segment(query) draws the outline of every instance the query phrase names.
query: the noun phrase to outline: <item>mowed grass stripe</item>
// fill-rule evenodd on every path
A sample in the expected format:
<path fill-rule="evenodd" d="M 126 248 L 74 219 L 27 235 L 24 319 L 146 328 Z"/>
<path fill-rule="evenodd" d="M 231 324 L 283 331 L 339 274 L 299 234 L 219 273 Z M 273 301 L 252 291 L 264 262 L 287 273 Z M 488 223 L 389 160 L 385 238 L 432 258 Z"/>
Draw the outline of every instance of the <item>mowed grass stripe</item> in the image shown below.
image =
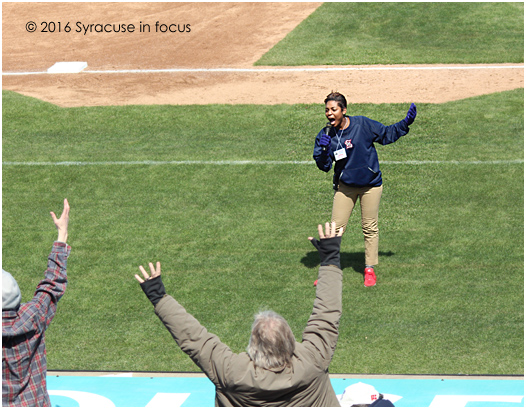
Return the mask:
<path fill-rule="evenodd" d="M 133 163 L 138 162 L 194 162 L 201 163 L 220 162 L 229 163 L 250 161 L 267 162 L 313 162 L 312 157 L 315 136 L 326 122 L 322 104 L 307 104 L 266 106 L 252 105 L 169 106 L 138 106 L 63 108 L 4 90 L 2 154 L 4 163 L 111 162 Z M 441 104 L 418 104 L 418 118 L 408 134 L 394 144 L 377 147 L 379 157 L 382 162 L 477 161 L 504 161 L 521 159 L 523 138 L 523 89 L 510 91 Z M 348 111 L 350 115 L 364 115 L 385 124 L 397 123 L 406 115 L 409 104 L 351 104 Z"/>
<path fill-rule="evenodd" d="M 125 162 L 127 161 L 83 162 L 74 162 L 70 161 L 60 162 L 3 162 L 2 166 L 100 166 L 123 165 L 149 165 L 153 166 L 162 165 L 251 165 L 312 165 L 314 161 L 267 161 L 247 160 L 245 161 L 133 161 Z M 418 161 L 414 160 L 410 161 L 380 161 L 380 164 L 417 165 L 441 164 L 462 165 L 460 164 L 473 165 L 492 164 L 496 165 L 503 164 L 520 164 L 524 163 L 524 159 L 514 159 L 510 160 L 476 161 Z"/>

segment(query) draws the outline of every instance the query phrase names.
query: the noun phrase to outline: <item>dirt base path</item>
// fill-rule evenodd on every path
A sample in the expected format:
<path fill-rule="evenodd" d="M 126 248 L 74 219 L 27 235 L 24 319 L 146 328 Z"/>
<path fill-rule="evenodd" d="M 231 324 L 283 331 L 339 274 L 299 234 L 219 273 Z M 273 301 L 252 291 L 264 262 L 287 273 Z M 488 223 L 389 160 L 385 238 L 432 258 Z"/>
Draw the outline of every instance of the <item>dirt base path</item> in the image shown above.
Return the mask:
<path fill-rule="evenodd" d="M 11 90 L 65 107 L 107 105 L 148 104 L 208 104 L 212 103 L 245 104 L 320 103 L 331 89 L 346 94 L 350 103 L 443 102 L 524 87 L 524 64 L 511 64 L 484 66 L 449 66 L 295 67 L 253 67 L 256 61 L 317 8 L 322 3 L 2 3 L 3 73 L 25 73 L 25 75 L 2 75 L 3 89 Z M 75 74 L 46 74 L 47 69 L 59 61 L 85 61 L 89 65 L 83 72 Z M 98 32 L 105 24 L 108 31 L 125 28 L 126 32 Z M 36 32 L 27 32 L 28 22 L 35 22 Z M 223 69 L 223 71 L 191 71 L 196 69 Z M 189 71 L 153 72 L 147 70 L 175 70 Z M 247 71 L 228 71 L 228 69 L 251 69 Z M 133 73 L 122 70 L 140 70 Z"/>

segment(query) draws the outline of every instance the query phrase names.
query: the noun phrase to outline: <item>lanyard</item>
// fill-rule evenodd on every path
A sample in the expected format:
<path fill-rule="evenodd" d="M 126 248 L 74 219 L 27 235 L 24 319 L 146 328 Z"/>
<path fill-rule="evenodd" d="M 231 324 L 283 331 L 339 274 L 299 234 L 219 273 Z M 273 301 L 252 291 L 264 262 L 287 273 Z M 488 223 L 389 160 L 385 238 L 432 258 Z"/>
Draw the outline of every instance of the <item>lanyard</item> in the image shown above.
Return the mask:
<path fill-rule="evenodd" d="M 341 138 L 343 134 L 344 128 L 342 128 L 340 132 L 340 134 L 338 137 L 338 132 L 336 132 L 336 135 L 338 139 L 337 146 L 337 148 L 340 147 L 343 149 L 343 145 L 341 143 Z M 348 118 L 346 117 L 344 116 L 344 118 Z"/>

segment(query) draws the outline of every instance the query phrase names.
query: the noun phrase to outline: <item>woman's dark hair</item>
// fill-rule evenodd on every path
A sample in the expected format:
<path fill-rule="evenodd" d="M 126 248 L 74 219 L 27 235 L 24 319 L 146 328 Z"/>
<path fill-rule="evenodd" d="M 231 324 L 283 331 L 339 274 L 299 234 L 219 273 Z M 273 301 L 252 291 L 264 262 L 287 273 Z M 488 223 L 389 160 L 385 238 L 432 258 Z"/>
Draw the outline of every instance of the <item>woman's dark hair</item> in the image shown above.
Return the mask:
<path fill-rule="evenodd" d="M 338 92 L 331 92 L 326 98 L 324 102 L 326 105 L 328 101 L 336 101 L 340 107 L 342 109 L 347 108 L 347 102 L 345 96 Z"/>

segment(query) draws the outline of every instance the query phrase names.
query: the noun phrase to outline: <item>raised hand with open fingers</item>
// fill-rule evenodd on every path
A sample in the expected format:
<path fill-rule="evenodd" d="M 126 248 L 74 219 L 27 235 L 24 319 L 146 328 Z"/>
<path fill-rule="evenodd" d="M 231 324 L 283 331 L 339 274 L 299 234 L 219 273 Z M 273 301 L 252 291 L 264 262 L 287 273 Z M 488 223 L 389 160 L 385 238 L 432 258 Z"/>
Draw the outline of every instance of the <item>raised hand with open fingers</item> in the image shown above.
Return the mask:
<path fill-rule="evenodd" d="M 326 222 L 325 225 L 325 233 L 321 224 L 318 225 L 318 231 L 320 238 L 320 240 L 310 237 L 308 238 L 318 251 L 320 258 L 320 266 L 333 265 L 341 269 L 340 262 L 340 252 L 341 238 L 343 234 L 343 228 L 340 228 L 337 234 L 335 222 L 330 223 Z"/>
<path fill-rule="evenodd" d="M 50 213 L 54 223 L 57 228 L 58 232 L 58 236 L 57 241 L 67 243 L 68 233 L 69 216 L 70 206 L 68 200 L 64 198 L 64 206 L 63 211 L 59 219 L 56 215 L 52 210 Z"/>
<path fill-rule="evenodd" d="M 135 274 L 135 277 L 140 284 L 141 288 L 155 307 L 159 301 L 166 295 L 165 287 L 161 279 L 161 265 L 158 260 L 155 267 L 150 261 L 149 265 L 151 276 L 147 273 L 143 266 L 139 266 L 139 270 L 141 271 L 143 278 L 139 274 Z"/>
<path fill-rule="evenodd" d="M 326 221 L 325 226 L 325 234 L 323 230 L 323 225 L 321 224 L 318 225 L 318 232 L 321 240 L 322 239 L 323 239 L 335 237 L 341 237 L 343 234 L 343 227 L 338 230 L 338 233 L 336 233 L 336 226 L 335 222 L 330 223 Z M 312 241 L 314 237 L 308 237 L 308 240 Z"/>
<path fill-rule="evenodd" d="M 138 267 L 144 278 L 145 279 L 141 278 L 138 274 L 135 274 L 135 277 L 139 283 L 143 283 L 146 280 L 150 280 L 161 275 L 161 265 L 159 261 L 156 264 L 156 268 L 154 269 L 153 263 L 149 263 L 150 270 L 152 275 L 150 277 L 142 265 Z"/>

